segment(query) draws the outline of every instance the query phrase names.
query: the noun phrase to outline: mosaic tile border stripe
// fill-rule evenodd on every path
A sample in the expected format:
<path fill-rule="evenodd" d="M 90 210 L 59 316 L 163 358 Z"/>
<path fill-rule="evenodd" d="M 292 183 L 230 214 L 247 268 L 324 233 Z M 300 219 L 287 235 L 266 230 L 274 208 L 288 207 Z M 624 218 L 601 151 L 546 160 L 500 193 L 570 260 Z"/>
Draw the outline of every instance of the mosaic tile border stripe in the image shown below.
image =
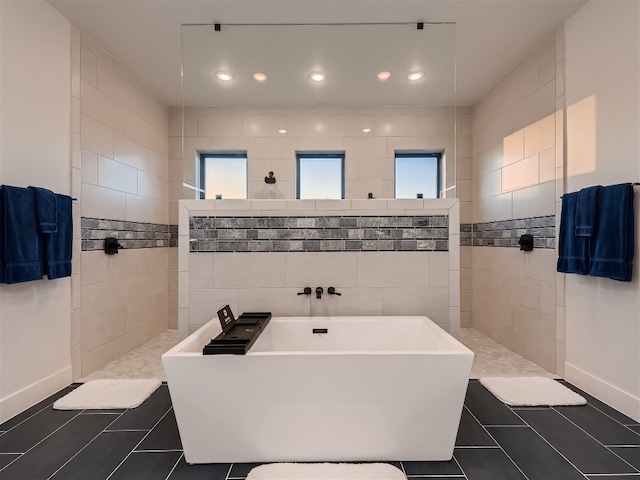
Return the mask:
<path fill-rule="evenodd" d="M 492 222 L 469 224 L 461 224 L 461 246 L 515 247 L 519 248 L 518 239 L 522 234 L 532 234 L 534 238 L 534 248 L 555 249 L 556 241 L 555 215 L 544 216 L 523 218 Z"/>
<path fill-rule="evenodd" d="M 448 215 L 436 215 L 432 216 L 326 216 L 248 217 L 190 217 L 190 252 L 325 252 L 348 251 L 448 251 Z"/>
<path fill-rule="evenodd" d="M 156 248 L 169 247 L 178 247 L 178 225 L 173 225 L 138 222 L 81 217 L 82 242 L 81 251 L 90 251 L 103 250 L 104 238 L 109 237 L 117 238 L 124 249 Z"/>

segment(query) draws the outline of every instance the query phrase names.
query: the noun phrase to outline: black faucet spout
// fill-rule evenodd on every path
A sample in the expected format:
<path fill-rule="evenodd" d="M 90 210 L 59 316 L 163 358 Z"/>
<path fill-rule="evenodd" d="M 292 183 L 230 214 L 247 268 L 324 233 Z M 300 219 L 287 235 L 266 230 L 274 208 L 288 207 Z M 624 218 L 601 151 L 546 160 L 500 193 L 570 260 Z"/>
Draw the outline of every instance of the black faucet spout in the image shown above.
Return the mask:
<path fill-rule="evenodd" d="M 321 299 L 322 294 L 324 291 L 323 287 L 316 287 L 316 297 L 317 299 Z"/>

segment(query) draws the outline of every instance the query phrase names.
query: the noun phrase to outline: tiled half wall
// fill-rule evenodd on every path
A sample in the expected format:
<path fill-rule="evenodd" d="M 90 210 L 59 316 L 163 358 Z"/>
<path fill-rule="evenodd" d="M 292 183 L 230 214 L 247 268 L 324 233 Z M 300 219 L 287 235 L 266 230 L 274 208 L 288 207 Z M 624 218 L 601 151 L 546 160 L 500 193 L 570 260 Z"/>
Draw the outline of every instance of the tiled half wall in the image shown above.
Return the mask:
<path fill-rule="evenodd" d="M 182 339 L 213 318 L 220 305 L 229 304 L 234 312 L 266 310 L 278 316 L 425 315 L 446 330 L 457 336 L 460 322 L 460 272 L 459 203 L 457 199 L 427 200 L 259 200 L 181 200 L 180 205 L 178 254 L 179 274 L 179 334 Z M 306 286 L 314 289 L 323 286 L 325 294 L 319 299 L 314 295 L 298 295 Z M 329 286 L 334 286 L 341 296 L 326 295 Z"/>

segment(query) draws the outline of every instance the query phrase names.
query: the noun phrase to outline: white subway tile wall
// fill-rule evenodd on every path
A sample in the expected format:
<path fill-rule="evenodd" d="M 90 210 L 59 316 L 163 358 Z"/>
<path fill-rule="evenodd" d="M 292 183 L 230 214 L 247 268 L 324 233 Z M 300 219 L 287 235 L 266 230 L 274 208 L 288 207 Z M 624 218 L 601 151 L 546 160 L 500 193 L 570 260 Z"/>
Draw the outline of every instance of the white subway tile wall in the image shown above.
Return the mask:
<path fill-rule="evenodd" d="M 473 233 L 471 289 L 461 289 L 462 309 L 471 298 L 473 312 L 471 322 L 474 328 L 551 371 L 561 373 L 557 366 L 564 349 L 557 349 L 559 340 L 556 323 L 555 224 L 556 205 L 559 200 L 556 190 L 556 177 L 562 164 L 561 151 L 557 151 L 558 116 L 556 112 L 556 42 L 554 34 L 541 43 L 479 102 L 472 109 L 472 131 L 473 161 L 472 176 L 473 204 L 472 209 Z M 536 249 L 525 253 L 514 247 L 516 238 L 524 231 L 521 224 L 528 220 L 536 239 Z M 469 288 L 469 279 L 462 264 L 462 283 Z"/>
<path fill-rule="evenodd" d="M 170 290 L 170 278 L 177 277 L 177 261 L 170 265 L 171 248 L 147 248 L 171 245 L 171 229 L 169 222 L 169 111 L 128 76 L 115 60 L 90 38 L 73 27 L 72 36 L 72 127 L 76 140 L 72 175 L 78 185 L 74 192 L 79 204 L 74 213 L 75 224 L 74 254 L 81 265 L 76 269 L 78 305 L 72 312 L 72 359 L 74 380 L 87 375 L 166 329 L 170 325 L 177 326 L 177 279 Z M 102 239 L 107 236 L 116 236 L 126 248 L 117 255 L 107 256 L 101 250 Z M 178 229 L 174 227 L 174 244 Z"/>

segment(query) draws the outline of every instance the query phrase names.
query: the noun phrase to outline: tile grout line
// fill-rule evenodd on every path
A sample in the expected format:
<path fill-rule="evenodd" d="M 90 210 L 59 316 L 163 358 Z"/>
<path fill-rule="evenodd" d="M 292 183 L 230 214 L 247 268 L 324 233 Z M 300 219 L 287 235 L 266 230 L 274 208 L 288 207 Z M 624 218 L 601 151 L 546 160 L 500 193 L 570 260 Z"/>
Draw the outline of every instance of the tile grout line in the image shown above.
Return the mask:
<path fill-rule="evenodd" d="M 511 457 L 504 449 L 500 444 L 487 429 L 479 420 L 471 410 L 465 405 L 464 407 L 478 423 L 487 434 L 495 443 L 505 455 L 507 457 L 523 476 L 525 480 L 529 480 L 529 478 L 515 461 Z"/>
<path fill-rule="evenodd" d="M 528 428 L 528 425 L 502 425 L 488 424 L 486 425 L 480 424 L 486 427 L 496 428 Z"/>
<path fill-rule="evenodd" d="M 50 475 L 46 480 L 50 479 L 69 463 L 78 455 L 83 451 L 99 436 L 104 433 L 105 429 L 103 429 L 89 441 L 77 452 L 62 465 Z M 116 416 L 109 425 L 113 424 L 116 421 L 126 412 L 122 412 Z M 73 418 L 76 418 L 82 414 L 82 411 L 78 416 Z"/>
<path fill-rule="evenodd" d="M 0 468 L 0 473 L 6 468 L 8 467 L 21 458 L 23 454 L 18 454 L 18 456 L 2 468 Z M 13 455 L 15 455 L 14 453 Z"/>
<path fill-rule="evenodd" d="M 55 402 L 54 400 L 53 402 L 49 403 L 41 408 L 41 409 L 35 412 L 9 429 L 2 432 L 6 433 L 12 431 L 12 430 L 21 425 L 25 422 L 52 406 Z M 11 420 L 12 419 L 8 419 L 7 422 Z M 67 388 L 69 387 L 64 387 Z"/>
<path fill-rule="evenodd" d="M 552 410 L 559 414 L 563 418 L 564 418 L 573 425 L 588 436 L 588 437 L 592 438 L 595 442 L 603 447 L 618 458 L 631 467 L 635 472 L 630 473 L 640 473 L 640 472 L 637 468 L 615 453 L 611 448 L 599 441 L 596 437 L 592 435 L 581 427 L 581 426 L 574 422 L 559 411 L 555 408 L 551 406 L 551 410 Z M 640 444 L 633 446 L 640 446 Z"/>
<path fill-rule="evenodd" d="M 638 476 L 640 479 L 640 473 L 632 473 L 630 474 L 589 474 L 590 477 L 609 478 L 615 480 L 615 478 L 619 478 L 631 476 Z"/>
<path fill-rule="evenodd" d="M 184 456 L 184 454 L 181 450 L 181 453 L 176 460 L 167 477 L 166 476 L 167 480 L 169 477 L 175 469 L 183 456 Z"/>
<path fill-rule="evenodd" d="M 225 480 L 229 480 L 230 477 L 229 476 L 231 472 L 233 465 L 233 463 L 231 463 L 227 472 L 226 477 L 225 475 Z"/>
<path fill-rule="evenodd" d="M 545 438 L 534 428 L 519 415 L 515 410 L 511 409 L 514 414 L 518 416 L 528 427 L 546 443 L 559 455 L 568 463 L 581 475 L 585 478 L 587 478 L 585 473 L 583 472 L 575 465 L 553 445 Z"/>
<path fill-rule="evenodd" d="M 139 445 L 148 437 L 151 432 L 164 418 L 173 408 L 172 405 L 160 418 L 146 434 L 142 438 L 125 457 L 115 468 L 106 478 L 105 480 L 109 480 L 113 475 L 132 454 Z"/>
<path fill-rule="evenodd" d="M 171 469 L 165 478 L 165 480 L 167 480 L 170 478 L 180 461 L 184 456 L 184 452 L 182 452 L 182 453 L 178 458 L 176 462 Z"/>
<path fill-rule="evenodd" d="M 454 445 L 454 452 L 452 456 L 452 458 L 455 462 L 458 467 L 463 474 L 465 476 L 463 477 L 465 480 L 469 480 L 467 475 L 466 473 L 459 462 L 455 456 L 455 443 Z"/>
<path fill-rule="evenodd" d="M 399 461 L 402 472 L 403 473 L 406 478 L 407 476 L 404 466 L 404 463 L 401 461 Z"/>
<path fill-rule="evenodd" d="M 103 431 L 107 433 L 118 432 L 145 432 L 150 430 L 148 429 L 106 429 Z"/>
<path fill-rule="evenodd" d="M 590 403 L 587 400 L 587 404 L 612 420 L 626 428 L 637 434 L 638 432 L 628 427 L 633 426 L 640 425 L 640 424 L 630 424 L 628 425 L 621 422 L 594 404 Z M 566 383 L 580 390 L 580 392 L 574 392 L 580 395 L 584 394 L 589 395 L 588 393 L 583 391 L 576 386 L 565 380 Z M 612 409 L 617 411 L 621 414 L 626 416 L 625 414 L 608 405 L 595 397 L 592 397 Z"/>
<path fill-rule="evenodd" d="M 24 455 L 32 450 L 41 443 L 55 433 L 65 426 L 80 415 L 80 413 L 78 413 L 71 418 L 63 424 L 61 425 L 52 432 L 47 435 L 39 441 L 35 443 L 32 447 L 28 449 L 24 452 L 4 452 L 10 454 L 15 454 Z M 3 469 L 0 469 L 0 472 L 6 468 L 5 466 Z"/>
<path fill-rule="evenodd" d="M 181 449 L 149 449 L 147 450 L 137 450 L 134 452 L 139 453 L 156 453 L 179 452 L 183 452 L 183 450 Z"/>

